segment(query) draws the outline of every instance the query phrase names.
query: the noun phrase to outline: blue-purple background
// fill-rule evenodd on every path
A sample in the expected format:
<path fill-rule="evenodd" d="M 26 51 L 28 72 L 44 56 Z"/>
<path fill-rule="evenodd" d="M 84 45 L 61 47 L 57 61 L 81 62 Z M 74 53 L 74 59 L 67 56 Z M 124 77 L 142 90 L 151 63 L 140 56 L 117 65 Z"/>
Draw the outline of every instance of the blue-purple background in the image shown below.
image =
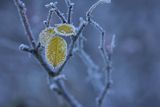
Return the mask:
<path fill-rule="evenodd" d="M 105 97 L 105 102 L 103 107 L 160 107 L 160 50 L 159 46 L 160 42 L 160 0 L 112 0 L 112 4 L 106 5 L 103 4 L 94 11 L 95 20 L 107 31 L 107 42 L 109 42 L 113 34 L 116 34 L 116 47 L 113 56 L 113 72 L 112 74 L 113 84 L 109 95 Z M 18 51 L 18 46 L 22 43 L 28 44 L 23 28 L 21 24 L 17 10 L 12 0 L 0 0 L 0 107 L 70 107 L 65 103 L 64 103 L 62 98 L 58 96 L 48 88 L 47 81 L 47 75 L 46 73 L 33 57 L 26 53 Z M 68 79 L 66 82 L 67 89 L 86 107 L 96 107 L 95 99 L 98 93 L 87 80 L 87 75 L 86 70 L 87 68 L 82 61 L 79 56 L 75 55 L 67 65 L 63 71 L 66 75 Z M 36 39 L 38 38 L 38 34 L 44 27 L 42 22 L 46 18 L 48 10 L 43 6 L 51 0 L 24 0 L 28 9 L 27 13 Z M 84 33 L 87 40 L 85 43 L 85 50 L 101 68 L 103 64 L 103 59 L 101 58 L 98 50 L 99 34 L 94 27 L 88 26 Z M 80 16 L 85 17 L 85 13 L 87 10 L 96 0 L 72 0 L 75 4 L 73 19 L 75 26 L 78 26 L 78 20 Z M 58 0 L 58 6 L 64 13 L 67 9 L 63 0 Z M 56 16 L 52 19 L 52 24 L 59 23 Z"/>

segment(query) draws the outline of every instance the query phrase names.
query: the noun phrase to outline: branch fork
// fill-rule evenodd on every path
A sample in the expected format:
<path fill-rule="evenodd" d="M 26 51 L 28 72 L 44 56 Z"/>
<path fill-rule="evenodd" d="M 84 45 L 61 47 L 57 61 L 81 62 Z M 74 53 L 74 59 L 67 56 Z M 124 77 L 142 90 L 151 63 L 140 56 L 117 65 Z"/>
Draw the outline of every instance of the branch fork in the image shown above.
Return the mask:
<path fill-rule="evenodd" d="M 83 31 L 88 24 L 92 24 L 93 25 L 99 30 L 101 34 L 99 48 L 101 55 L 104 60 L 105 65 L 105 69 L 107 77 L 106 79 L 104 88 L 100 94 L 97 98 L 98 104 L 99 107 L 101 107 L 105 94 L 107 93 L 110 88 L 111 84 L 111 75 L 112 67 L 111 58 L 114 46 L 115 39 L 115 35 L 112 40 L 110 53 L 109 54 L 109 50 L 106 50 L 105 43 L 105 33 L 103 29 L 98 23 L 93 20 L 92 13 L 96 7 L 103 3 L 109 3 L 108 0 L 99 0 L 94 4 L 90 7 L 86 14 L 86 21 L 82 18 L 80 18 L 80 24 L 78 28 L 77 27 L 77 32 L 73 37 L 72 35 L 71 41 L 66 60 L 65 61 L 58 69 L 52 69 L 44 59 L 40 50 L 40 43 L 36 44 L 36 42 L 32 33 L 32 32 L 26 13 L 26 9 L 25 4 L 21 1 L 23 0 L 13 0 L 17 8 L 22 21 L 22 23 L 24 26 L 25 31 L 30 42 L 31 46 L 29 46 L 22 44 L 19 47 L 20 50 L 31 53 L 40 63 L 42 66 L 47 72 L 49 76 L 49 82 L 50 88 L 56 92 L 69 102 L 69 104 L 73 107 L 82 107 L 82 105 L 66 90 L 65 86 L 64 81 L 63 81 L 65 77 L 62 75 L 60 75 L 64 68 L 66 64 L 70 59 L 71 58 L 74 51 L 75 46 L 77 42 L 81 37 Z M 54 12 L 58 16 L 62 23 L 72 24 L 72 16 L 74 3 L 73 3 L 69 0 L 65 0 L 65 2 L 68 8 L 67 13 L 67 19 L 64 15 L 57 7 L 57 2 L 52 2 L 46 5 L 45 6 L 50 9 L 48 13 L 47 19 L 43 22 L 46 28 L 50 27 L 50 22 L 53 14 Z M 83 40 L 81 41 L 80 39 L 80 46 L 79 48 L 82 54 L 86 56 L 86 61 L 94 65 L 93 61 L 83 49 Z M 98 68 L 93 66 L 88 70 L 98 70 Z M 54 83 L 52 81 L 53 79 Z"/>

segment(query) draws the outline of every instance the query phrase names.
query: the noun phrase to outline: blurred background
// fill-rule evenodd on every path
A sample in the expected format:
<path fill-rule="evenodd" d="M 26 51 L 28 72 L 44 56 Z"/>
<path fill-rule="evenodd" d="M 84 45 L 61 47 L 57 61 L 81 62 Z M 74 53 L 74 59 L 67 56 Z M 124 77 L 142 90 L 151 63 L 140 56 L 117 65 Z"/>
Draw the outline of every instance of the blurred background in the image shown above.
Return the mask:
<path fill-rule="evenodd" d="M 96 9 L 93 14 L 95 19 L 106 31 L 106 40 L 108 45 L 113 34 L 116 34 L 116 47 L 113 56 L 113 69 L 112 76 L 113 84 L 108 95 L 105 97 L 105 101 L 102 107 L 160 107 L 160 91 L 159 93 L 160 85 L 160 50 L 159 46 L 160 34 L 160 0 L 112 0 L 112 3 L 107 5 L 103 4 Z M 55 93 L 50 90 L 47 84 L 47 74 L 35 59 L 27 53 L 19 51 L 18 48 L 21 43 L 28 44 L 17 10 L 12 0 L 0 0 L 0 107 L 69 107 L 69 105 L 60 97 Z M 66 86 L 69 92 L 73 94 L 85 107 L 96 107 L 95 99 L 99 92 L 94 89 L 87 77 L 87 67 L 79 56 L 75 55 L 66 66 L 63 72 L 67 77 Z M 41 30 L 44 29 L 43 22 L 46 18 L 49 10 L 43 6 L 52 1 L 50 0 L 24 0 L 28 9 L 27 14 L 36 39 L 37 39 Z M 83 33 L 87 40 L 85 43 L 85 50 L 95 62 L 99 68 L 103 68 L 103 61 L 98 50 L 99 38 L 99 33 L 93 26 L 88 26 Z M 79 17 L 85 17 L 85 13 L 96 0 L 72 0 L 75 4 L 73 18 L 73 22 L 75 26 L 78 26 L 79 21 Z M 63 0 L 58 0 L 58 7 L 65 13 L 67 9 Z M 55 15 L 52 20 L 52 25 L 60 22 Z"/>

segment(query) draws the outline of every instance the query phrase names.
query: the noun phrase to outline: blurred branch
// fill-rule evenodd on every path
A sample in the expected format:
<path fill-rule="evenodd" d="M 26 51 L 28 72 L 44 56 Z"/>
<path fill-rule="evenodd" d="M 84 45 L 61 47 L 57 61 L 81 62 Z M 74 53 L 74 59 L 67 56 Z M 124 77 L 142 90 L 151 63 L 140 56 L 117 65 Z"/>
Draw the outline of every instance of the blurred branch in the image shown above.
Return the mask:
<path fill-rule="evenodd" d="M 84 49 L 84 42 L 86 39 L 81 33 L 81 35 L 78 40 L 77 43 L 77 45 L 74 52 L 76 52 L 79 56 L 83 62 L 86 66 L 88 70 L 87 69 L 88 77 L 87 77 L 88 79 L 92 84 L 95 89 L 95 90 L 100 91 L 103 86 L 102 82 L 100 81 L 101 79 L 101 75 L 99 71 L 99 67 L 95 63 L 89 55 Z"/>
<path fill-rule="evenodd" d="M 65 100 L 69 102 L 69 104 L 73 107 L 82 107 L 82 106 L 74 97 L 74 96 L 69 93 L 66 88 L 64 83 L 64 79 L 65 81 L 66 79 L 65 75 L 58 75 L 57 77 L 53 78 L 49 78 L 49 81 L 50 89 L 55 91 L 58 95 L 62 96 Z"/>
<path fill-rule="evenodd" d="M 97 102 L 99 106 L 100 107 L 102 106 L 105 95 L 108 93 L 112 83 L 111 75 L 112 69 L 112 56 L 115 45 L 115 35 L 113 35 L 111 43 L 107 49 L 107 57 L 106 55 L 107 61 L 105 67 L 106 75 L 107 77 L 105 79 L 105 85 L 103 89 L 97 98 Z"/>

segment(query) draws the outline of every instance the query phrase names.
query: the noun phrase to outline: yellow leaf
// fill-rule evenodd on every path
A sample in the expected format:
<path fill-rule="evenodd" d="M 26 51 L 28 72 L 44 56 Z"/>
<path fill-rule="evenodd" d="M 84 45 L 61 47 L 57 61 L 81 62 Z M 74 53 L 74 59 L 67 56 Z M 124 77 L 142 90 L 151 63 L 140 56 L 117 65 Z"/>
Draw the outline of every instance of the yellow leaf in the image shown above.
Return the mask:
<path fill-rule="evenodd" d="M 51 28 L 47 28 L 43 30 L 42 30 L 39 36 L 39 41 L 41 44 L 41 46 L 45 47 L 51 39 L 51 37 L 52 39 L 54 35 L 55 37 L 55 33 L 54 28 L 50 27 Z"/>
<path fill-rule="evenodd" d="M 74 26 L 70 24 L 57 24 L 55 28 L 55 32 L 59 35 L 66 36 L 70 36 L 75 35 L 76 31 Z"/>
<path fill-rule="evenodd" d="M 66 60 L 67 52 L 67 45 L 66 41 L 62 38 L 58 36 L 56 36 L 52 38 L 46 47 L 45 54 L 46 59 L 48 63 L 52 65 L 54 67 L 56 67 L 60 65 Z"/>

